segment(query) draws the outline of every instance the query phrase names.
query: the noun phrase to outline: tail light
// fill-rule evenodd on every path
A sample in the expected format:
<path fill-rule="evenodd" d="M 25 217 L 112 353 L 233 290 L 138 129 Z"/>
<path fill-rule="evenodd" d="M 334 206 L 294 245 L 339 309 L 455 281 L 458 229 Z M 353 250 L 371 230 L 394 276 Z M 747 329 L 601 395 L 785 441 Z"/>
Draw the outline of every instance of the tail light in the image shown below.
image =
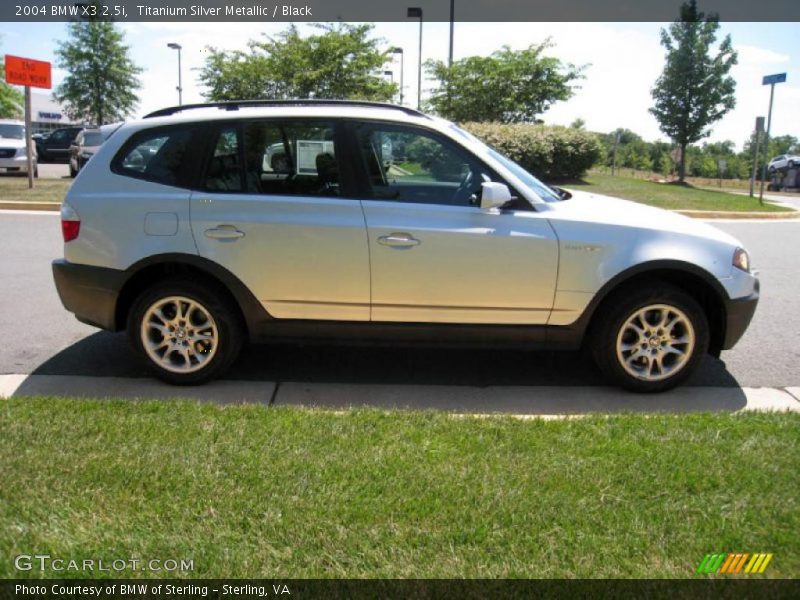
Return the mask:
<path fill-rule="evenodd" d="M 74 240 L 79 236 L 80 226 L 80 218 L 75 210 L 69 205 L 69 204 L 63 203 L 61 209 L 61 223 L 63 239 L 65 243 Z"/>

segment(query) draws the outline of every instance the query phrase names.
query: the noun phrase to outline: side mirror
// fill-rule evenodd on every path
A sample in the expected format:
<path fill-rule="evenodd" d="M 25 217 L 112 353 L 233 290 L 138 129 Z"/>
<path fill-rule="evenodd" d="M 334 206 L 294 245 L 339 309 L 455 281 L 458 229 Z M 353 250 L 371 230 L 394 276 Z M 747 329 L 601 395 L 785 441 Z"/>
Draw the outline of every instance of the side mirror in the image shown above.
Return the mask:
<path fill-rule="evenodd" d="M 480 204 L 481 209 L 489 209 L 503 206 L 512 200 L 511 192 L 505 184 L 496 182 L 483 182 Z"/>

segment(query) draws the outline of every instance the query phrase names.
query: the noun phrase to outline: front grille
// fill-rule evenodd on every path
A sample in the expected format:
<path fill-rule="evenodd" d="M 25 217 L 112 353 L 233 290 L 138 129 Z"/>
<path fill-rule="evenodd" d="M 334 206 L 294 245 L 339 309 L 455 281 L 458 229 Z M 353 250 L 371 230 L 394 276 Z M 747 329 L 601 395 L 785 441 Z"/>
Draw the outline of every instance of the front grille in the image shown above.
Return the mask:
<path fill-rule="evenodd" d="M 12 158 L 16 153 L 16 149 L 12 148 L 0 148 L 0 158 Z"/>

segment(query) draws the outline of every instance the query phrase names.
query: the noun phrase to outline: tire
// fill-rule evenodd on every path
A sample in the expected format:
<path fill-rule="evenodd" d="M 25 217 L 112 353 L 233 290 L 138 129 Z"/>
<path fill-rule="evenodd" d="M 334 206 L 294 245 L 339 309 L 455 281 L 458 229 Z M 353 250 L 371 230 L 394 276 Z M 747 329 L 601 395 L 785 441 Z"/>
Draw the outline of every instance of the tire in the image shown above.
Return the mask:
<path fill-rule="evenodd" d="M 644 287 L 628 287 L 605 300 L 595 319 L 590 341 L 593 357 L 598 367 L 608 380 L 631 391 L 646 393 L 662 392 L 673 388 L 685 381 L 693 372 L 708 351 L 709 329 L 707 318 L 703 310 L 694 298 L 678 288 L 665 284 L 654 282 Z"/>
<path fill-rule="evenodd" d="M 244 327 L 237 309 L 225 295 L 213 287 L 186 279 L 158 282 L 140 294 L 134 302 L 128 315 L 127 332 L 129 341 L 135 350 L 159 379 L 175 385 L 191 385 L 200 384 L 221 376 L 238 357 L 244 341 Z M 179 303 L 183 312 L 183 319 L 178 312 Z"/>

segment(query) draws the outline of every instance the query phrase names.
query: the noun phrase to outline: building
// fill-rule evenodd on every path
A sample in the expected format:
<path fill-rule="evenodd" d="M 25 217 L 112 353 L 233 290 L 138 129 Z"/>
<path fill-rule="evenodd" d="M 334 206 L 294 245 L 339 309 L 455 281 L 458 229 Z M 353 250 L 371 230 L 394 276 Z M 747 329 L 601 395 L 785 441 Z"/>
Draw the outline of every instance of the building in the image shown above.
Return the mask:
<path fill-rule="evenodd" d="M 31 129 L 32 133 L 46 132 L 61 128 L 80 124 L 75 122 L 68 118 L 61 105 L 53 99 L 50 93 L 43 93 L 32 91 L 31 92 L 31 114 L 32 124 Z"/>

